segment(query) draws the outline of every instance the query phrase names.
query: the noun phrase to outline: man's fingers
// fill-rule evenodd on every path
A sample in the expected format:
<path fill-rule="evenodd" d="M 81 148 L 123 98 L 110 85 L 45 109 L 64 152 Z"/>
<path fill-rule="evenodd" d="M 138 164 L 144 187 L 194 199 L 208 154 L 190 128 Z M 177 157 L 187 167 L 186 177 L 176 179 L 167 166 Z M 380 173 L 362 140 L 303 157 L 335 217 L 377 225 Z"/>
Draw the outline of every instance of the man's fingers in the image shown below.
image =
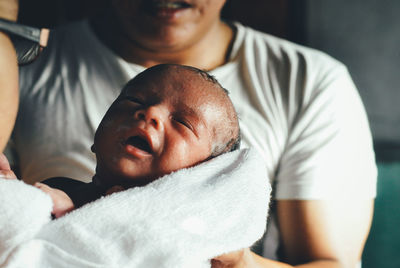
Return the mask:
<path fill-rule="evenodd" d="M 6 157 L 2 152 L 0 155 L 0 178 L 5 179 L 17 179 L 16 175 L 14 173 L 11 169 L 7 158 Z"/>
<path fill-rule="evenodd" d="M 15 174 L 11 169 L 7 158 L 2 152 L 0 155 L 0 178 L 7 179 L 17 179 L 16 175 Z"/>
<path fill-rule="evenodd" d="M 113 193 L 119 192 L 125 190 L 122 186 L 117 185 L 112 187 L 106 191 L 106 195 L 109 195 Z"/>
<path fill-rule="evenodd" d="M 11 170 L 0 170 L 0 179 L 17 179 L 17 178 L 13 171 Z"/>
<path fill-rule="evenodd" d="M 52 190 L 52 188 L 47 185 L 42 183 L 37 182 L 33 185 L 37 188 L 38 188 L 44 192 L 50 194 L 50 193 Z"/>
<path fill-rule="evenodd" d="M 245 260 L 246 254 L 250 252 L 248 248 L 244 249 L 229 253 L 219 256 L 211 260 L 212 268 L 233 268 L 246 267 L 243 265 L 247 262 Z"/>
<path fill-rule="evenodd" d="M 211 268 L 227 268 L 227 266 L 222 262 L 216 259 L 212 259 L 211 262 Z"/>
<path fill-rule="evenodd" d="M 9 164 L 9 162 L 6 156 L 2 153 L 0 155 L 0 170 L 10 170 L 11 168 Z"/>

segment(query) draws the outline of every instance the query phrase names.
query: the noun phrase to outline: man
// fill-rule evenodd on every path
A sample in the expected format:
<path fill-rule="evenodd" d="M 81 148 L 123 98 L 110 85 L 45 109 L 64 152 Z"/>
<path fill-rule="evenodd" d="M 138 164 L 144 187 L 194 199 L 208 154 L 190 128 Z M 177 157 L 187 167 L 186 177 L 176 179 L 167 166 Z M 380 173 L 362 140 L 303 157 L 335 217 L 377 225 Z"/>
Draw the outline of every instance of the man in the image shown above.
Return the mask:
<path fill-rule="evenodd" d="M 108 10 L 88 23 L 82 22 L 57 30 L 50 41 L 49 48 L 34 64 L 21 70 L 21 104 L 15 130 L 14 139 L 24 181 L 33 183 L 41 178 L 61 176 L 90 180 L 94 170 L 95 157 L 88 150 L 96 128 L 106 109 L 118 93 L 118 88 L 143 69 L 159 63 L 173 63 L 190 65 L 211 71 L 225 88 L 229 88 L 231 97 L 239 116 L 244 146 L 256 147 L 266 161 L 270 181 L 275 185 L 274 193 L 275 203 L 264 244 L 264 258 L 246 250 L 217 258 L 212 265 L 216 267 L 289 267 L 297 265 L 304 267 L 355 267 L 359 262 L 371 221 L 375 191 L 376 171 L 368 123 L 359 97 L 345 67 L 324 54 L 255 31 L 238 24 L 227 24 L 220 19 L 220 12 L 225 0 L 160 1 L 122 0 L 110 1 Z"/>

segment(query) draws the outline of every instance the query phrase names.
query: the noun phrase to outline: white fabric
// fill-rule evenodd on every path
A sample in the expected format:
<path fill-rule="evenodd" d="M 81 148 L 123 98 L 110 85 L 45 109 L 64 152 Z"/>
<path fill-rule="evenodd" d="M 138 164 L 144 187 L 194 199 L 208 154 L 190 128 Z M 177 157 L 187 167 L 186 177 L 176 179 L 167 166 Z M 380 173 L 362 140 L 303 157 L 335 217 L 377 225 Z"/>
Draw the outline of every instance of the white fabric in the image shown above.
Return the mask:
<path fill-rule="evenodd" d="M 225 253 L 248 247 L 261 237 L 266 225 L 269 198 L 271 189 L 265 175 L 265 168 L 262 160 L 255 152 L 246 149 L 225 154 L 192 168 L 184 169 L 163 177 L 148 185 L 113 194 L 86 205 L 54 221 L 50 221 L 51 201 L 48 196 L 35 188 L 20 181 L 0 179 L 0 267 L 18 267 L 31 268 L 55 267 L 59 268 L 82 267 L 114 267 L 163 268 L 210 267 L 210 259 Z"/>
<path fill-rule="evenodd" d="M 254 147 L 260 152 L 266 164 L 267 172 L 275 190 L 273 196 L 277 199 L 318 199 L 350 197 L 359 198 L 373 198 L 376 191 L 376 169 L 369 128 L 365 112 L 356 89 L 345 67 L 339 62 L 320 52 L 291 43 L 235 23 L 237 30 L 236 37 L 228 63 L 210 72 L 227 88 L 238 112 L 244 147 Z M 51 36 L 49 47 L 34 64 L 21 69 L 21 104 L 16 125 L 14 138 L 22 172 L 22 176 L 28 183 L 55 176 L 64 176 L 89 181 L 94 173 L 95 158 L 90 150 L 95 130 L 103 115 L 124 84 L 144 68 L 135 64 L 127 63 L 98 41 L 87 22 L 79 22 L 60 29 Z M 270 232 L 267 236 L 276 247 L 280 238 Z M 274 247 L 268 246 L 274 253 Z M 277 229 L 272 225 L 271 230 Z"/>

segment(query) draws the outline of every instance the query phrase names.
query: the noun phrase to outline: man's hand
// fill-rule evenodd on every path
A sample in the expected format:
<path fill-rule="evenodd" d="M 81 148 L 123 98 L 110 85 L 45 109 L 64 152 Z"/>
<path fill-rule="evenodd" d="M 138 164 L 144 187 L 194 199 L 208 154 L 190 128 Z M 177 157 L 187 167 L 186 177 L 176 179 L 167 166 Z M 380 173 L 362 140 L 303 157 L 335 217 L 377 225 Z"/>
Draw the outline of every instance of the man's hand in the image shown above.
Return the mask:
<path fill-rule="evenodd" d="M 125 188 L 119 185 L 116 185 L 112 187 L 106 191 L 106 195 L 110 195 L 114 193 L 124 191 L 125 189 Z"/>
<path fill-rule="evenodd" d="M 0 178 L 5 179 L 17 179 L 16 175 L 14 173 L 11 169 L 7 158 L 6 157 L 2 152 L 0 155 Z"/>
<path fill-rule="evenodd" d="M 53 203 L 53 209 L 52 213 L 56 219 L 57 218 L 58 218 L 73 210 L 75 208 L 73 202 L 69 196 L 63 191 L 48 186 L 48 185 L 40 183 L 36 183 L 33 185 L 48 194 L 49 194 L 52 199 Z"/>
<path fill-rule="evenodd" d="M 244 249 L 219 256 L 211 260 L 212 268 L 238 268 L 255 267 L 249 265 L 252 263 L 251 258 L 251 253 L 249 249 L 247 248 L 248 249 Z"/>

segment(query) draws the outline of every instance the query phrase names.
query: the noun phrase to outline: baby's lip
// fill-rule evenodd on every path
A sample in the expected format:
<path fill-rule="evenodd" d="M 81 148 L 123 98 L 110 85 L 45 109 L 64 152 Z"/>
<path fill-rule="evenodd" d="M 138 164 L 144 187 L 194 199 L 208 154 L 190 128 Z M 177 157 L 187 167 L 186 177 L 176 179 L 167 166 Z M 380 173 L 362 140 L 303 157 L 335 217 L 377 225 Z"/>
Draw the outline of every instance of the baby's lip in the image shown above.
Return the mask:
<path fill-rule="evenodd" d="M 130 135 L 124 142 L 124 146 L 128 146 L 128 150 L 131 149 L 135 149 L 135 152 L 140 154 L 141 156 L 152 155 L 155 153 L 155 150 L 153 141 L 151 135 L 146 131 L 142 129 L 138 128 L 136 129 L 135 129 L 133 133 L 130 133 Z"/>

